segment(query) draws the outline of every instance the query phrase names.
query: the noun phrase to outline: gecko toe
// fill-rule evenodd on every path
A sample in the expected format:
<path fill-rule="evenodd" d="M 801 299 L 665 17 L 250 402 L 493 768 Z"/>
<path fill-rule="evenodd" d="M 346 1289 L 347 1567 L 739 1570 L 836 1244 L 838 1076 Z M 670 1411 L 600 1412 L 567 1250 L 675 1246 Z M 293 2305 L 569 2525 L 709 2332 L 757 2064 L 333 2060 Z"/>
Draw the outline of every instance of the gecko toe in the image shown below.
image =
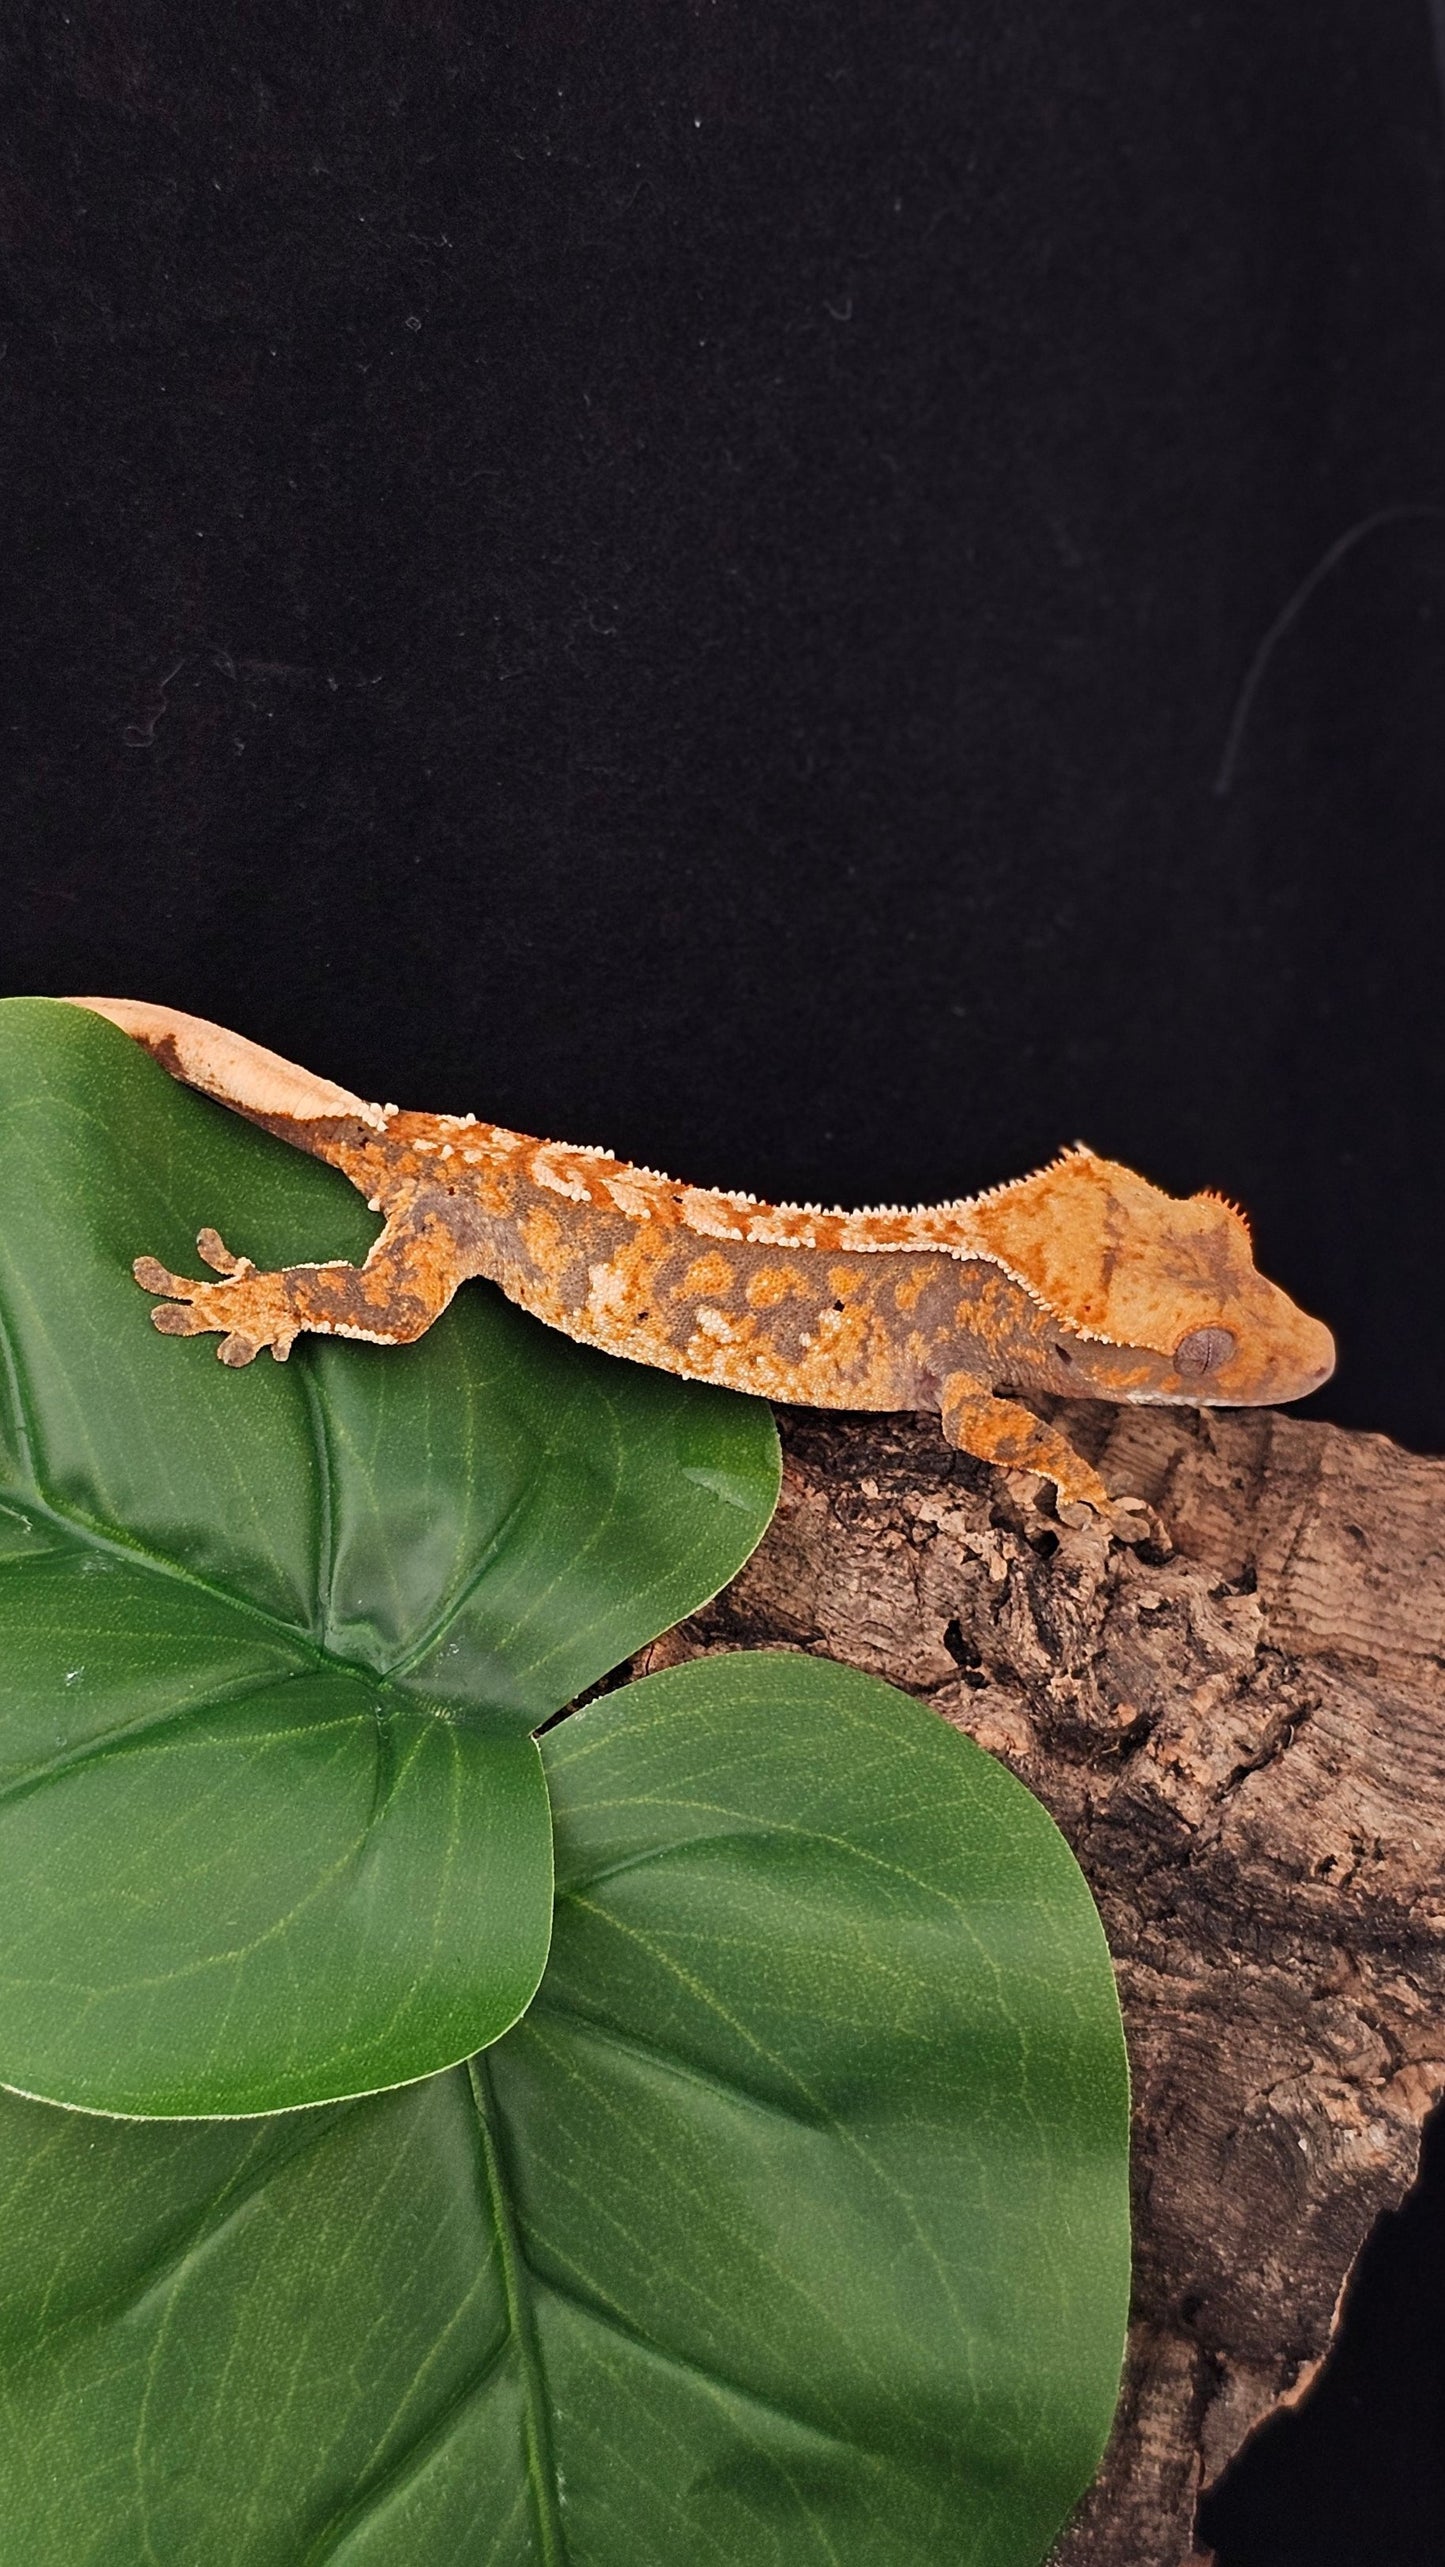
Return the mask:
<path fill-rule="evenodd" d="M 1135 1495 L 1116 1496 L 1111 1502 L 1107 1523 L 1111 1538 L 1120 1544 L 1131 1547 L 1151 1546 L 1167 1556 L 1174 1550 L 1173 1538 L 1153 1505 Z"/>
<path fill-rule="evenodd" d="M 195 1288 L 187 1279 L 174 1275 L 152 1256 L 142 1254 L 133 1261 L 132 1272 L 136 1282 L 148 1291 L 172 1294 L 187 1294 Z"/>
<path fill-rule="evenodd" d="M 202 1325 L 187 1304 L 169 1301 L 156 1306 L 151 1313 L 152 1324 L 159 1333 L 177 1336 L 187 1336 L 199 1333 Z"/>
<path fill-rule="evenodd" d="M 233 1254 L 215 1229 L 207 1224 L 198 1231 L 196 1239 L 197 1250 L 206 1264 L 222 1275 L 238 1277 L 255 1271 L 252 1259 Z"/>
<path fill-rule="evenodd" d="M 239 1331 L 233 1331 L 224 1337 L 217 1350 L 218 1360 L 229 1368 L 238 1369 L 249 1365 L 260 1351 L 257 1341 Z"/>

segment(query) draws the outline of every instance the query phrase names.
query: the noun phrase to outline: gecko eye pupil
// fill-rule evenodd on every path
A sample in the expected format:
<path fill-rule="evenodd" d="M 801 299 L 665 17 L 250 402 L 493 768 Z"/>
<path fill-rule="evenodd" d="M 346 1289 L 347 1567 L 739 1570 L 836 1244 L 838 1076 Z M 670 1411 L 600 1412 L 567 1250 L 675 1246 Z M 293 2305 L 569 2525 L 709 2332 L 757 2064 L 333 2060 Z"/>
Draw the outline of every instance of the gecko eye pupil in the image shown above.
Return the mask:
<path fill-rule="evenodd" d="M 1217 1370 L 1232 1357 L 1236 1350 L 1237 1340 L 1230 1330 L 1218 1326 L 1206 1326 L 1187 1333 L 1178 1343 L 1174 1356 L 1176 1371 L 1188 1375 L 1203 1375 Z"/>

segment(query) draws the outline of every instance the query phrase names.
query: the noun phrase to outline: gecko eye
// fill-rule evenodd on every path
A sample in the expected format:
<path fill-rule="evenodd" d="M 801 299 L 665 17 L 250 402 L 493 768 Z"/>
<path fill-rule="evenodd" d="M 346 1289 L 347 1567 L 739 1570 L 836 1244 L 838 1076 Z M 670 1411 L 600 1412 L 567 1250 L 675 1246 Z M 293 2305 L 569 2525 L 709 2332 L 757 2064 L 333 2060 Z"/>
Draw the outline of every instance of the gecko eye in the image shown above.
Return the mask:
<path fill-rule="evenodd" d="M 1175 1348 L 1174 1361 L 1177 1372 L 1188 1375 L 1202 1375 L 1216 1371 L 1235 1354 L 1237 1341 L 1232 1332 L 1220 1326 L 1206 1326 L 1187 1333 Z"/>

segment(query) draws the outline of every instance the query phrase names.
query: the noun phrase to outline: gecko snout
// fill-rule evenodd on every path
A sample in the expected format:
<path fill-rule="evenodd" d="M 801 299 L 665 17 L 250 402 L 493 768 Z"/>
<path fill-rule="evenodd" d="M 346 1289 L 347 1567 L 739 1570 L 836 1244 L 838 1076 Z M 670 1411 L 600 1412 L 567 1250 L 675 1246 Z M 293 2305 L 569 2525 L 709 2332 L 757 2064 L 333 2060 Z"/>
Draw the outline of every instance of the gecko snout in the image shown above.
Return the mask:
<path fill-rule="evenodd" d="M 1269 1368 L 1269 1385 L 1256 1395 L 1264 1405 L 1303 1399 L 1321 1387 L 1334 1372 L 1336 1360 L 1335 1342 L 1329 1329 L 1322 1323 L 1291 1307 L 1291 1325 Z"/>

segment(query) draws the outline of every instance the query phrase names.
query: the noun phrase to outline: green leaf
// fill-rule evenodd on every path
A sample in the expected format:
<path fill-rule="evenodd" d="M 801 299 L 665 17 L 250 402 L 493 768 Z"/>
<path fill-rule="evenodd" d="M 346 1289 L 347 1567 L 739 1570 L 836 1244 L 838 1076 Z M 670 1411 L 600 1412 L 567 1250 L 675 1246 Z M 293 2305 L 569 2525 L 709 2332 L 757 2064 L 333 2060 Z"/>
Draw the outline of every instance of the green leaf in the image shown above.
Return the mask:
<path fill-rule="evenodd" d="M 542 1972 L 551 1920 L 551 1839 L 545 1780 L 532 1728 L 726 1581 L 763 1531 L 777 1494 L 777 1440 L 764 1407 L 594 1355 L 542 1330 L 484 1286 L 469 1287 L 429 1336 L 409 1350 L 304 1341 L 288 1363 L 228 1372 L 209 1341 L 160 1338 L 129 1270 L 140 1250 L 187 1270 L 202 1222 L 263 1264 L 364 1253 L 376 1226 L 343 1179 L 175 1084 L 107 1021 L 65 1005 L 17 1000 L 0 1006 L 0 2079 L 30 2094 L 126 2114 L 252 2113 L 366 2091 L 430 2073 L 488 2042 L 524 2009 Z"/>
<path fill-rule="evenodd" d="M 595 1702 L 544 1740 L 558 1826 L 558 1920 L 544 1985 L 526 2018 L 480 2060 L 402 2092 L 259 2125 L 120 2126 L 13 2102 L 0 2107 L 0 2469 L 10 2550 L 29 2567 L 178 2567 L 224 2555 L 229 2567 L 996 2567 L 1033 2567 L 1097 2463 L 1116 2391 L 1127 2295 L 1126 2068 L 1103 1933 L 1076 1865 L 1044 1811 L 1006 1771 L 919 1706 L 870 1679 L 791 1653 L 697 1661 Z"/>

